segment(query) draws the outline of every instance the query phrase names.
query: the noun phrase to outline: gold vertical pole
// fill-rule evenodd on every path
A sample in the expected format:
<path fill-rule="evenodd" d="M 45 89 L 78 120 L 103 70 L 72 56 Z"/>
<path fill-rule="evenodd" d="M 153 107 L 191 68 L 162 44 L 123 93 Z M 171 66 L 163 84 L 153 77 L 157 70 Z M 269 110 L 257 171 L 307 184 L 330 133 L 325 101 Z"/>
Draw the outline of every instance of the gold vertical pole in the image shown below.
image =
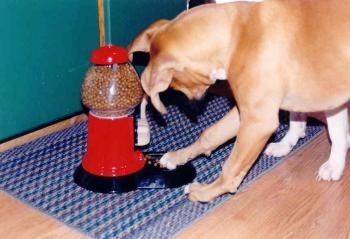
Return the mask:
<path fill-rule="evenodd" d="M 99 32 L 99 36 L 100 46 L 104 46 L 105 44 L 105 28 L 104 11 L 104 0 L 98 0 L 98 14 Z"/>

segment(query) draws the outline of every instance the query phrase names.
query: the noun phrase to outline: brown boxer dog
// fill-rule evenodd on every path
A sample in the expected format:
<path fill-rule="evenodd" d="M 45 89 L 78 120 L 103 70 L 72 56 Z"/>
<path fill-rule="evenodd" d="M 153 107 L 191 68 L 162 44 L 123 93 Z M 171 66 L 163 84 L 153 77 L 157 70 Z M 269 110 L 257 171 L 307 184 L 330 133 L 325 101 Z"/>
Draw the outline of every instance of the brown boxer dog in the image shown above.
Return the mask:
<path fill-rule="evenodd" d="M 207 154 L 232 137 L 237 137 L 232 151 L 222 167 L 222 172 L 216 180 L 208 184 L 191 183 L 187 189 L 189 200 L 207 202 L 222 194 L 235 192 L 244 177 L 264 147 L 267 141 L 278 125 L 278 109 L 299 112 L 327 111 L 331 115 L 337 115 L 338 111 L 343 112 L 342 106 L 349 100 L 350 94 L 350 0 L 266 0 L 262 2 L 238 2 L 223 4 L 208 4 L 185 11 L 172 20 L 160 20 L 151 25 L 135 38 L 129 47 L 130 60 L 134 51 L 150 52 L 150 61 L 141 76 L 142 86 L 157 110 L 165 114 L 166 109 L 159 97 L 159 93 L 170 87 L 183 92 L 190 100 L 201 99 L 209 86 L 213 85 L 217 79 L 227 79 L 234 96 L 237 106 L 227 113 L 223 118 L 203 132 L 199 139 L 189 146 L 179 150 L 165 154 L 160 162 L 170 170 L 202 154 Z"/>

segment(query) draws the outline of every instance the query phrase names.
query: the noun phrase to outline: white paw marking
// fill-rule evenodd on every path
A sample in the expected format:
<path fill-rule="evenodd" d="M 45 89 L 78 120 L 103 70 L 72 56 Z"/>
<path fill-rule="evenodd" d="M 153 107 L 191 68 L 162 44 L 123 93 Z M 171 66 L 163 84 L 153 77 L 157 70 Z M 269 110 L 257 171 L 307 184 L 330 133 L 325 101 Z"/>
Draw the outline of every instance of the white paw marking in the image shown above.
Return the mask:
<path fill-rule="evenodd" d="M 220 68 L 218 69 L 212 70 L 212 71 L 210 75 L 210 79 L 214 82 L 217 80 L 227 80 L 227 74 L 225 70 L 226 69 Z"/>
<path fill-rule="evenodd" d="M 343 173 L 344 167 L 344 165 L 333 163 L 328 160 L 322 165 L 321 166 L 318 171 L 317 177 L 316 177 L 318 181 L 322 180 L 329 181 L 336 181 L 340 179 Z"/>
<path fill-rule="evenodd" d="M 266 155 L 270 156 L 279 157 L 287 155 L 292 149 L 292 145 L 288 144 L 280 143 L 269 143 L 264 152 Z"/>
<path fill-rule="evenodd" d="M 170 170 L 172 170 L 176 169 L 176 165 L 171 162 L 170 161 L 169 153 L 165 153 L 167 154 L 164 154 L 161 158 L 159 162 L 160 164 L 161 165 L 166 168 Z"/>
<path fill-rule="evenodd" d="M 277 157 L 285 156 L 285 155 L 289 154 L 300 138 L 304 138 L 305 136 L 306 121 L 296 121 L 290 120 L 289 127 L 288 131 L 281 141 L 274 143 L 270 143 L 266 148 L 264 152 L 267 155 Z M 291 118 L 293 118 L 293 115 L 291 115 Z"/>

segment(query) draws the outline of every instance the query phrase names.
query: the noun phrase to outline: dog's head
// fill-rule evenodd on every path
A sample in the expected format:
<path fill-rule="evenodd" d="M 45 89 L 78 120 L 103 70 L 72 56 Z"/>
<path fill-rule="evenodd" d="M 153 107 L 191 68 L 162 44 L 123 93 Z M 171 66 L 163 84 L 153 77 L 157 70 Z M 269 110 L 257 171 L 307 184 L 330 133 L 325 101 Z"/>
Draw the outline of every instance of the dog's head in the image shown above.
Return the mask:
<path fill-rule="evenodd" d="M 209 78 L 198 69 L 194 65 L 193 61 L 189 63 L 191 57 L 188 57 L 188 54 L 192 54 L 192 50 L 187 50 L 194 47 L 188 44 L 183 26 L 179 30 L 173 21 L 165 20 L 159 20 L 148 27 L 135 38 L 128 47 L 129 53 L 129 59 L 132 60 L 134 52 L 148 52 L 150 56 L 149 62 L 141 76 L 141 83 L 146 94 L 150 96 L 152 103 L 157 110 L 162 113 L 166 113 L 166 108 L 159 98 L 159 93 L 164 91 L 170 87 L 185 94 L 189 100 L 194 100 L 201 99 L 211 83 Z"/>

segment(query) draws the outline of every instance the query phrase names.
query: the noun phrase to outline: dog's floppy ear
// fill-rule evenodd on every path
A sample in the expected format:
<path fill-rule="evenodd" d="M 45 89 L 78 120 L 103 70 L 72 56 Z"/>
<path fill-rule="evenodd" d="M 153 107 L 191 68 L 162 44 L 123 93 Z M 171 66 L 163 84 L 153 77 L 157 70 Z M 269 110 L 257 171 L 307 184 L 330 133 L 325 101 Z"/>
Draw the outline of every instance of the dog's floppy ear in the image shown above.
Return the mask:
<path fill-rule="evenodd" d="M 162 70 L 158 69 L 154 69 L 153 72 L 151 67 L 147 67 L 144 71 L 141 76 L 141 84 L 147 95 L 149 95 L 151 99 L 153 105 L 160 113 L 164 114 L 168 111 L 166 111 L 166 107 L 164 105 L 161 101 L 159 95 L 159 93 L 165 91 L 169 86 L 172 78 L 172 74 L 171 70 L 164 69 Z"/>
<path fill-rule="evenodd" d="M 159 30 L 160 29 L 169 23 L 169 20 L 163 19 L 162 19 L 153 23 L 149 26 L 137 36 L 134 39 L 129 45 L 127 48 L 128 48 L 129 56 L 129 60 L 132 61 L 134 52 L 150 52 L 150 49 L 151 41 L 153 37 Z"/>

